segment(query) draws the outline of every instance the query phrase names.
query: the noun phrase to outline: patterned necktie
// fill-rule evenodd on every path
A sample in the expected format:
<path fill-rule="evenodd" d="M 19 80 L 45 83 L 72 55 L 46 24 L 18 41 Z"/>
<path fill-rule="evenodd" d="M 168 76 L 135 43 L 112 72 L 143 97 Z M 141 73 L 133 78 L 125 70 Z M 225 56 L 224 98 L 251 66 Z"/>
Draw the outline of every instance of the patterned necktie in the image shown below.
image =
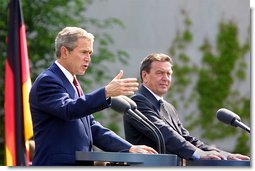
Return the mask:
<path fill-rule="evenodd" d="M 171 123 L 171 125 L 175 128 L 173 129 L 177 130 L 174 123 L 170 112 L 169 113 L 165 105 L 163 100 L 160 99 L 159 101 L 160 105 L 160 114 L 162 119 L 167 121 L 167 123 Z"/>
<path fill-rule="evenodd" d="M 74 84 L 77 91 L 79 97 L 83 95 L 83 93 L 80 85 L 76 77 L 74 77 L 73 84 Z"/>
<path fill-rule="evenodd" d="M 84 116 L 86 117 L 80 118 L 80 119 L 82 122 L 84 126 L 85 130 L 87 133 L 87 135 L 91 135 L 89 137 L 90 144 L 89 147 L 89 151 L 93 150 L 92 149 L 92 143 L 93 145 L 92 140 L 92 136 L 90 128 L 90 124 L 88 116 Z M 83 92 L 79 83 L 76 77 L 74 77 L 73 84 L 74 84 L 77 91 L 79 97 L 83 95 Z"/>
<path fill-rule="evenodd" d="M 164 117 L 162 118 L 169 120 L 167 121 L 171 121 L 171 117 L 169 117 L 169 114 L 162 99 L 159 100 L 160 107 L 160 111 L 161 117 Z"/>

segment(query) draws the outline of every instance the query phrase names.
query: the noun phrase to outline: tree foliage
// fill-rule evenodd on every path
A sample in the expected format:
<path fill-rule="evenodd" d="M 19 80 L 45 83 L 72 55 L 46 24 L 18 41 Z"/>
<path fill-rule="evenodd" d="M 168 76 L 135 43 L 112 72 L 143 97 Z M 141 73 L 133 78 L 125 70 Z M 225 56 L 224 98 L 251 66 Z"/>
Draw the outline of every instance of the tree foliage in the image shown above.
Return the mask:
<path fill-rule="evenodd" d="M 193 38 L 190 28 L 193 25 L 187 14 L 183 9 L 182 13 L 184 18 L 184 30 L 176 32 L 178 33 L 169 50 L 170 55 L 175 56 L 174 75 L 174 83 L 168 96 L 172 99 L 178 108 L 178 101 L 183 101 L 185 110 L 190 112 L 185 116 L 188 123 L 187 129 L 191 129 L 201 128 L 201 137 L 210 140 L 217 140 L 229 137 L 237 136 L 237 142 L 233 151 L 245 154 L 250 154 L 250 141 L 248 141 L 249 137 L 239 130 L 221 123 L 216 119 L 215 114 L 218 109 L 224 107 L 238 113 L 244 122 L 248 122 L 250 119 L 250 88 L 246 94 L 242 94 L 239 87 L 241 82 L 249 78 L 246 77 L 247 69 L 247 60 L 245 60 L 250 49 L 250 40 L 248 35 L 247 40 L 242 44 L 240 43 L 237 24 L 232 21 L 220 21 L 218 28 L 218 33 L 216 39 L 215 45 L 211 44 L 209 38 L 205 38 L 203 44 L 198 49 L 202 54 L 201 60 L 199 57 L 190 57 L 187 53 L 187 49 L 192 42 Z M 190 106 L 198 106 L 194 109 Z M 200 64 L 196 62 L 200 60 Z"/>
<path fill-rule="evenodd" d="M 96 27 L 100 31 L 117 26 L 120 27 L 124 27 L 121 21 L 115 18 L 109 18 L 104 20 L 100 20 L 86 17 L 85 12 L 88 7 L 93 3 L 92 0 L 72 0 L 74 1 L 56 0 L 52 1 L 48 0 L 22 0 L 22 6 L 24 22 L 26 27 L 26 31 L 28 48 L 28 53 L 30 64 L 30 69 L 32 82 L 42 70 L 46 69 L 55 60 L 54 47 L 54 39 L 58 32 L 63 28 L 67 26 L 78 26 L 86 29 L 90 26 Z M 113 51 L 110 47 L 115 43 L 111 36 L 106 32 L 97 33 L 92 30 L 87 30 L 94 34 L 97 45 L 93 57 L 90 68 L 86 73 L 86 81 L 84 77 L 80 77 L 81 84 L 86 91 L 91 91 L 93 88 L 93 84 L 100 84 L 103 80 L 108 79 L 113 77 L 105 61 L 111 62 L 112 63 L 118 61 L 118 60 L 123 63 L 127 63 L 128 54 L 122 50 Z M 0 90 L 1 94 L 0 102 L 0 106 L 3 106 L 4 102 L 4 74 L 5 72 L 4 65 L 7 47 L 5 41 L 7 34 L 7 0 L 0 0 L 0 45 L 0 70 Z M 4 114 L 3 107 L 0 107 L 0 161 L 4 161 Z M 118 132 L 118 126 L 116 126 L 118 122 L 109 123 L 109 127 Z M 116 115 L 113 112 L 107 115 Z M 96 115 L 99 120 L 101 115 Z"/>

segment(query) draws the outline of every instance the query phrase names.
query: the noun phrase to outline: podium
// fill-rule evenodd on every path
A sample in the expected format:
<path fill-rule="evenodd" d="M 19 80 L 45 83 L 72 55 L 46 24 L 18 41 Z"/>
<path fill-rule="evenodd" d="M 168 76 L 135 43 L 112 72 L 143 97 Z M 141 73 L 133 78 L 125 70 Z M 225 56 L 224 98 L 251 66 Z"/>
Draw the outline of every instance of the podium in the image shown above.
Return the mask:
<path fill-rule="evenodd" d="M 192 160 L 194 161 L 189 160 L 191 161 L 186 161 L 186 166 L 241 166 L 239 167 L 244 166 L 250 166 L 250 160 Z"/>
<path fill-rule="evenodd" d="M 91 161 L 96 162 L 111 162 L 122 163 L 126 163 L 127 166 L 178 166 L 178 159 L 177 155 L 171 154 L 146 154 L 134 153 L 114 152 L 90 152 L 76 151 L 76 161 L 78 162 L 82 162 L 86 161 L 91 162 Z"/>

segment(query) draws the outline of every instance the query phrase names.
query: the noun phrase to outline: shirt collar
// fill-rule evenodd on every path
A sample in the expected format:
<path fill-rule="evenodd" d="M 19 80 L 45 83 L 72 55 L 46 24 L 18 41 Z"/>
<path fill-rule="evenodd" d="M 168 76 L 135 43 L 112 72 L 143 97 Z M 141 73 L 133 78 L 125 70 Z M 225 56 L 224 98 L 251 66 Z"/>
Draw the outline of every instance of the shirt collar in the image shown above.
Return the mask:
<path fill-rule="evenodd" d="M 74 76 L 65 68 L 56 60 L 55 62 L 56 64 L 61 70 L 70 82 L 72 85 L 74 78 Z"/>
<path fill-rule="evenodd" d="M 156 101 L 162 100 L 163 102 L 163 97 L 161 97 L 156 94 L 143 84 L 143 85 L 147 90 L 151 92 L 153 96 L 158 100 Z"/>

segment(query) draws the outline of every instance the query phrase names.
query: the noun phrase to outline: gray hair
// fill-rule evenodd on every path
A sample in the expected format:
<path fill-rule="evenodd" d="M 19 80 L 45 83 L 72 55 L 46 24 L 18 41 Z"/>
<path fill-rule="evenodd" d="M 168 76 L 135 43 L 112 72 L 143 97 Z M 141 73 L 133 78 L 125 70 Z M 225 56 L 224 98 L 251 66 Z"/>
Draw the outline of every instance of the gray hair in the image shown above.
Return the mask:
<path fill-rule="evenodd" d="M 161 53 L 152 53 L 150 54 L 144 58 L 142 62 L 141 61 L 140 74 L 141 82 L 143 82 L 142 73 L 142 71 L 146 71 L 148 74 L 150 71 L 152 62 L 155 61 L 165 62 L 169 62 L 172 67 L 173 65 L 173 61 L 171 57 L 165 54 Z"/>
<path fill-rule="evenodd" d="M 77 45 L 77 40 L 80 38 L 85 38 L 93 42 L 94 42 L 94 38 L 93 34 L 89 33 L 85 30 L 81 28 L 77 27 L 66 27 L 60 31 L 57 36 L 55 40 L 55 53 L 58 58 L 60 57 L 60 50 L 63 45 L 65 47 L 69 50 L 67 51 L 72 51 Z"/>

